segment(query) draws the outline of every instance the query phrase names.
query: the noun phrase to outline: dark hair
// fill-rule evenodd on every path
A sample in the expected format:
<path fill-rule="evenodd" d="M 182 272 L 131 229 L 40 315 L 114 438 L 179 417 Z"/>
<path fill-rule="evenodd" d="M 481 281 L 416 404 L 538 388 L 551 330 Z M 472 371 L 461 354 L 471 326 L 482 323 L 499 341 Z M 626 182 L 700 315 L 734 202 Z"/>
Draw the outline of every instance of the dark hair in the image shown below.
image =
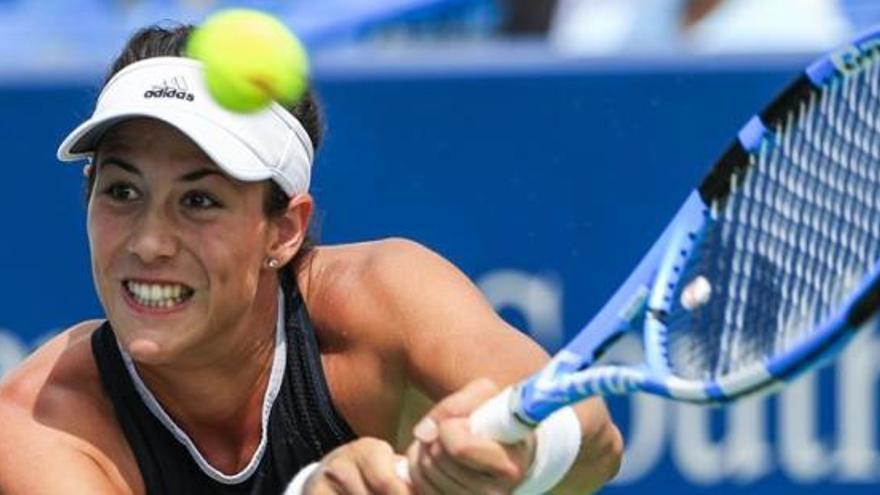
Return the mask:
<path fill-rule="evenodd" d="M 117 73 L 128 65 L 149 58 L 165 56 L 185 56 L 186 42 L 196 26 L 188 25 L 175 25 L 167 27 L 159 25 L 153 25 L 140 30 L 133 35 L 113 63 L 104 81 L 104 86 Z M 285 108 L 301 123 L 311 139 L 316 155 L 323 137 L 323 121 L 318 101 L 312 90 L 308 90 L 298 102 Z M 317 235 L 314 227 L 315 221 L 311 226 L 298 252 L 292 260 L 279 270 L 279 278 L 284 289 L 288 290 L 295 279 L 295 272 L 308 257 L 317 243 Z M 277 218 L 286 211 L 290 199 L 275 181 L 270 181 L 263 204 L 263 210 L 268 218 Z M 89 167 L 86 183 L 86 202 L 90 199 L 95 179 L 95 167 Z"/>

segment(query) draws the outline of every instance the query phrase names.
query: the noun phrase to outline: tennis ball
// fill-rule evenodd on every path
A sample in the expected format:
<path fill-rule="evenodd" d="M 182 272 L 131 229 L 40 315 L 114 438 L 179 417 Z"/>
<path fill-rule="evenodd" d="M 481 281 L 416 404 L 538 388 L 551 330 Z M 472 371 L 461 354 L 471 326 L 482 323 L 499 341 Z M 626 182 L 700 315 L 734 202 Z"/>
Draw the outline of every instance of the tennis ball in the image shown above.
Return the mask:
<path fill-rule="evenodd" d="M 237 112 L 252 112 L 267 107 L 273 99 L 284 105 L 296 103 L 308 87 L 308 57 L 302 44 L 284 24 L 273 16 L 259 11 L 246 9 L 227 9 L 211 15 L 190 35 L 185 54 L 204 63 L 205 79 L 210 92 L 220 105 Z"/>

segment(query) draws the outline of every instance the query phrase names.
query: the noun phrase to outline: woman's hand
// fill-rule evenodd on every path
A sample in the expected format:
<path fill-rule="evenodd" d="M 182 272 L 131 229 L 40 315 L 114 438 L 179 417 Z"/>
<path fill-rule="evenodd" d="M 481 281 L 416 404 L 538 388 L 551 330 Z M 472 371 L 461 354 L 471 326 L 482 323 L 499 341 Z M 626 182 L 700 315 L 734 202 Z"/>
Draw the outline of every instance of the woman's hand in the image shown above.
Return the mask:
<path fill-rule="evenodd" d="M 318 467 L 311 475 L 304 486 L 303 495 L 328 495 L 332 494 L 363 495 L 373 494 L 382 495 L 410 495 L 414 493 L 409 484 L 398 476 L 395 470 L 395 464 L 406 458 L 396 454 L 388 443 L 374 438 L 361 438 L 337 448 L 325 456 Z"/>
<path fill-rule="evenodd" d="M 421 495 L 446 494 L 510 494 L 521 481 L 531 463 L 535 444 L 533 435 L 518 444 L 505 445 L 472 433 L 467 419 L 475 409 L 500 391 L 490 380 L 482 379 L 473 382 L 436 404 L 416 426 L 414 432 L 416 440 L 409 447 L 407 453 L 411 481 L 415 492 Z"/>

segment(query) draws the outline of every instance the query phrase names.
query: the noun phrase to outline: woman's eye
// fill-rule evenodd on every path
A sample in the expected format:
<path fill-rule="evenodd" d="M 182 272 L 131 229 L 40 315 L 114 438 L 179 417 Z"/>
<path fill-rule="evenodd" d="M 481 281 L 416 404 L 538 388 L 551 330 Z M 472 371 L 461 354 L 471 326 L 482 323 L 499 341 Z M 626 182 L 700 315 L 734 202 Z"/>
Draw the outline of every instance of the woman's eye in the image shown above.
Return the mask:
<path fill-rule="evenodd" d="M 139 195 L 138 191 L 134 187 L 129 184 L 117 183 L 109 186 L 104 190 L 104 194 L 111 198 L 112 200 L 120 202 L 126 202 L 138 199 Z"/>
<path fill-rule="evenodd" d="M 206 209 L 215 208 L 221 206 L 219 202 L 209 195 L 201 192 L 193 192 L 186 195 L 182 200 L 183 205 L 189 208 L 200 209 Z"/>

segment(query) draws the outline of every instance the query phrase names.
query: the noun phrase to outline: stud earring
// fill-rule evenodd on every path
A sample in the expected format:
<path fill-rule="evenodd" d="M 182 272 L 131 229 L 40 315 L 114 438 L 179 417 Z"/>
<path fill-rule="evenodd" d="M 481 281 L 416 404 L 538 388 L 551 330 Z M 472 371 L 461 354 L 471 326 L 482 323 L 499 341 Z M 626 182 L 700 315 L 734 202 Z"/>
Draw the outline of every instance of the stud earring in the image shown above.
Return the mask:
<path fill-rule="evenodd" d="M 267 261 L 267 266 L 272 269 L 277 269 L 279 265 L 279 261 L 277 259 L 269 257 Z"/>

